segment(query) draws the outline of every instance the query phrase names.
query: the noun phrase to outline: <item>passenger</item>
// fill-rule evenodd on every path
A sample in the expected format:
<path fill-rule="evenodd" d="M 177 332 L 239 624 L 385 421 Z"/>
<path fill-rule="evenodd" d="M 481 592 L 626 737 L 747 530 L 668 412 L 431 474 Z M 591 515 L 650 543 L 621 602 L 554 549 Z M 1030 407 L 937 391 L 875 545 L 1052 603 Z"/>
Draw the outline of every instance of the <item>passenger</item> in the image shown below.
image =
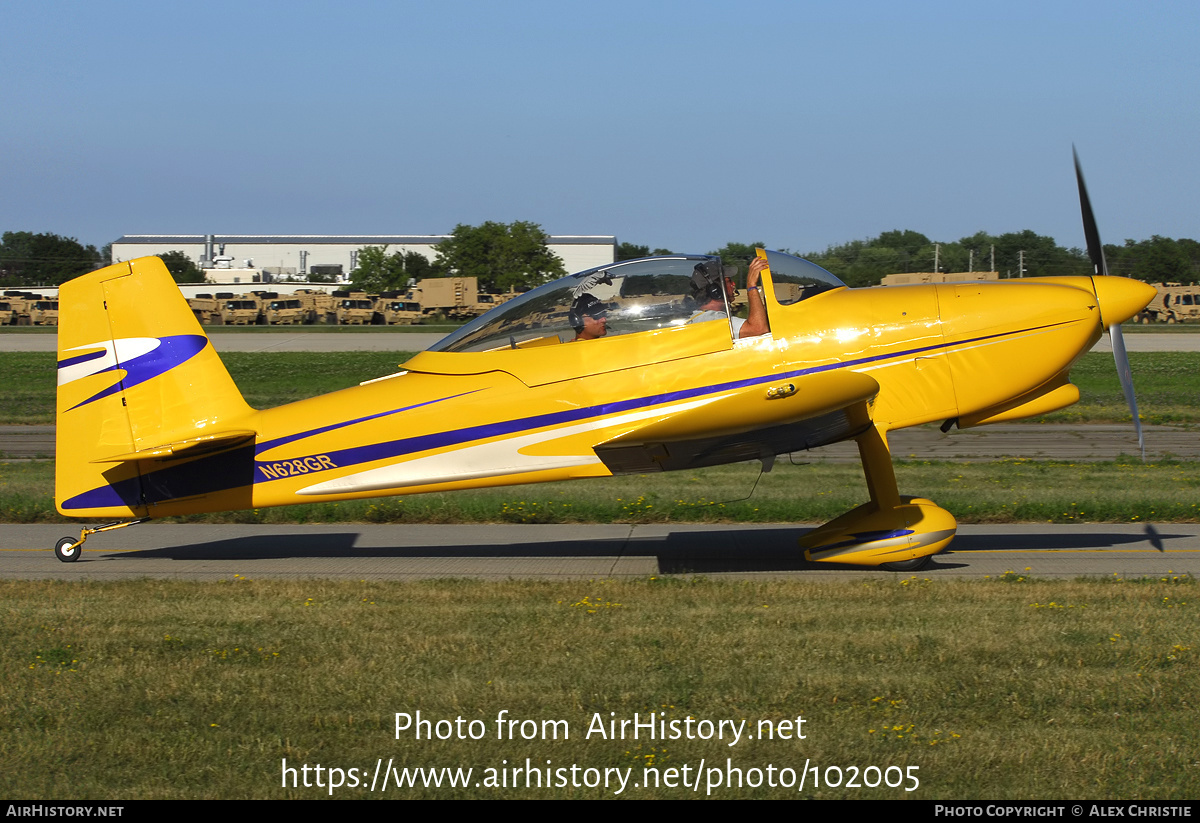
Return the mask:
<path fill-rule="evenodd" d="M 687 320 L 688 324 L 727 318 L 726 302 L 732 303 L 738 292 L 731 278 L 709 272 L 706 264 L 697 264 L 692 275 L 693 298 L 700 304 L 699 310 Z M 768 333 L 770 329 L 764 299 L 758 283 L 762 272 L 768 265 L 764 258 L 756 257 L 750 263 L 747 278 L 749 315 L 746 320 L 735 316 L 731 319 L 734 339 L 742 339 Z"/>
<path fill-rule="evenodd" d="M 569 322 L 576 333 L 573 341 L 592 340 L 605 336 L 607 332 L 606 304 L 591 294 L 582 294 L 574 300 L 569 313 Z"/>

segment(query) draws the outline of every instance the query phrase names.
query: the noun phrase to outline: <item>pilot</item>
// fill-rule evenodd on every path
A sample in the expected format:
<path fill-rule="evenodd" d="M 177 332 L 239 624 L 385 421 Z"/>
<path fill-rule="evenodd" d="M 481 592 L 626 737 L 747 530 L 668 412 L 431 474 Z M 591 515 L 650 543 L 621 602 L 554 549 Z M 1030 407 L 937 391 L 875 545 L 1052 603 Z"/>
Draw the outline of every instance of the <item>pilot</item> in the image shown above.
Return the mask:
<path fill-rule="evenodd" d="M 687 320 L 688 324 L 727 318 L 726 302 L 732 303 L 738 292 L 731 278 L 708 271 L 708 265 L 702 263 L 695 266 L 692 278 L 693 299 L 699 304 L 699 310 Z M 757 257 L 750 262 L 747 280 L 749 315 L 748 320 L 736 317 L 731 318 L 734 337 L 740 339 L 761 335 L 770 331 L 763 295 L 758 284 L 762 271 L 768 266 L 765 258 Z"/>
<path fill-rule="evenodd" d="M 574 341 L 591 340 L 605 336 L 607 332 L 606 304 L 593 295 L 585 293 L 576 298 L 573 302 L 568 316 L 569 322 L 575 332 Z"/>

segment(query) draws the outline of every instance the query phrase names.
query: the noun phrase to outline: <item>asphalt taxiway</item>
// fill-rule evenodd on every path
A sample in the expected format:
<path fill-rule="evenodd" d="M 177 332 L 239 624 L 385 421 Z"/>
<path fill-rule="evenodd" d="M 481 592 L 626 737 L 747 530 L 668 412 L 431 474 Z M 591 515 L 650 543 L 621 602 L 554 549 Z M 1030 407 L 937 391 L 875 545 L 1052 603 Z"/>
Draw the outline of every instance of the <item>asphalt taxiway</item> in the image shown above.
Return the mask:
<path fill-rule="evenodd" d="M 105 580 L 143 578 L 214 580 L 235 578 L 428 579 L 432 578 L 525 579 L 641 578 L 659 575 L 699 575 L 721 579 L 851 579 L 912 574 L 805 562 L 796 539 L 812 525 L 714 525 L 680 524 L 628 525 L 299 525 L 295 526 L 149 524 L 91 537 L 78 561 L 62 564 L 51 551 L 57 538 L 78 533 L 68 525 L 0 525 L 0 579 Z M 1200 575 L 1200 524 L 1164 524 L 1149 532 L 1140 524 L 1022 525 L 962 525 L 951 549 L 916 574 L 933 579 L 999 577 L 1008 572 L 1040 578 L 1116 577 L 1129 578 Z"/>

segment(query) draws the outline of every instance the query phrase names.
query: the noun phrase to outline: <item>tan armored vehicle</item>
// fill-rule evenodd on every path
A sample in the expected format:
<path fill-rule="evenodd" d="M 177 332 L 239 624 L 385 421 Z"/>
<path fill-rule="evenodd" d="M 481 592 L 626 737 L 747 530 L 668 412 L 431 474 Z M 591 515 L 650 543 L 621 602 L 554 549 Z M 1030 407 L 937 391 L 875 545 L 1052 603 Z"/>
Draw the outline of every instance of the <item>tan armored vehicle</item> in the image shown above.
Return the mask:
<path fill-rule="evenodd" d="M 202 325 L 222 325 L 222 302 L 211 294 L 198 294 L 186 300 L 196 318 Z"/>
<path fill-rule="evenodd" d="M 252 295 L 240 295 L 234 298 L 224 301 L 221 312 L 222 321 L 223 325 L 256 325 L 260 323 L 260 302 Z"/>
<path fill-rule="evenodd" d="M 501 294 L 478 293 L 477 298 L 477 306 L 480 314 L 484 313 L 518 296 L 519 292 L 512 291 Z"/>
<path fill-rule="evenodd" d="M 32 299 L 23 292 L 14 290 L 4 292 L 0 299 L 4 302 L 5 308 L 0 314 L 5 325 L 30 325 L 29 309 Z"/>
<path fill-rule="evenodd" d="M 419 303 L 424 314 L 440 313 L 451 319 L 470 319 L 483 313 L 494 306 L 494 303 L 480 303 L 477 277 L 446 277 L 444 278 L 428 278 L 418 281 L 416 288 L 411 293 L 411 299 Z"/>
<path fill-rule="evenodd" d="M 1153 285 L 1157 293 L 1146 309 L 1137 315 L 1137 320 L 1142 323 L 1165 322 L 1169 324 L 1200 320 L 1200 285 L 1183 285 L 1176 283 L 1154 283 Z"/>
<path fill-rule="evenodd" d="M 267 325 L 300 325 L 306 322 L 307 316 L 301 300 L 294 297 L 285 297 L 267 301 L 262 314 Z"/>
<path fill-rule="evenodd" d="M 33 303 L 30 309 L 30 317 L 32 325 L 50 326 L 57 326 L 59 305 L 57 299 L 39 299 Z"/>
<path fill-rule="evenodd" d="M 32 324 L 32 312 L 34 304 L 38 301 L 42 300 L 42 296 L 27 292 L 12 290 L 4 292 L 3 299 L 9 304 L 12 315 L 10 323 L 14 325 L 25 326 Z"/>
<path fill-rule="evenodd" d="M 337 322 L 335 300 L 329 293 L 317 290 L 302 289 L 296 291 L 293 296 L 301 302 L 305 316 L 305 323 L 328 324 L 333 324 Z"/>
<path fill-rule="evenodd" d="M 369 325 L 373 323 L 375 314 L 375 299 L 364 292 L 356 292 L 336 291 L 333 295 L 335 303 L 336 321 L 337 325 Z"/>
<path fill-rule="evenodd" d="M 32 323 L 35 325 L 49 325 L 58 326 L 59 303 L 56 298 L 52 300 L 42 300 L 35 303 L 31 313 Z"/>
<path fill-rule="evenodd" d="M 384 325 L 412 325 L 417 323 L 421 320 L 423 315 L 420 303 L 404 299 L 400 293 L 389 293 L 380 296 L 375 305 L 376 318 Z"/>

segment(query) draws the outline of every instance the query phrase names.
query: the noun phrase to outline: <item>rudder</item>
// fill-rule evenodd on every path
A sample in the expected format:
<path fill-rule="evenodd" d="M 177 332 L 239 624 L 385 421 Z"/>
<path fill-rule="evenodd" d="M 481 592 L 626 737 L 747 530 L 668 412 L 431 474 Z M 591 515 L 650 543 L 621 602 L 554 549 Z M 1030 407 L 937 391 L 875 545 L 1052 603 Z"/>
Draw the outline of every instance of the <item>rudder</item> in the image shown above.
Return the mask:
<path fill-rule="evenodd" d="M 143 476 L 156 468 L 251 442 L 255 435 L 249 420 L 255 412 L 247 405 L 160 258 L 148 257 L 108 267 L 64 283 L 59 293 L 59 306 L 56 471 L 56 507 L 65 515 L 84 517 L 139 517 L 153 515 L 154 495 L 144 489 Z"/>

